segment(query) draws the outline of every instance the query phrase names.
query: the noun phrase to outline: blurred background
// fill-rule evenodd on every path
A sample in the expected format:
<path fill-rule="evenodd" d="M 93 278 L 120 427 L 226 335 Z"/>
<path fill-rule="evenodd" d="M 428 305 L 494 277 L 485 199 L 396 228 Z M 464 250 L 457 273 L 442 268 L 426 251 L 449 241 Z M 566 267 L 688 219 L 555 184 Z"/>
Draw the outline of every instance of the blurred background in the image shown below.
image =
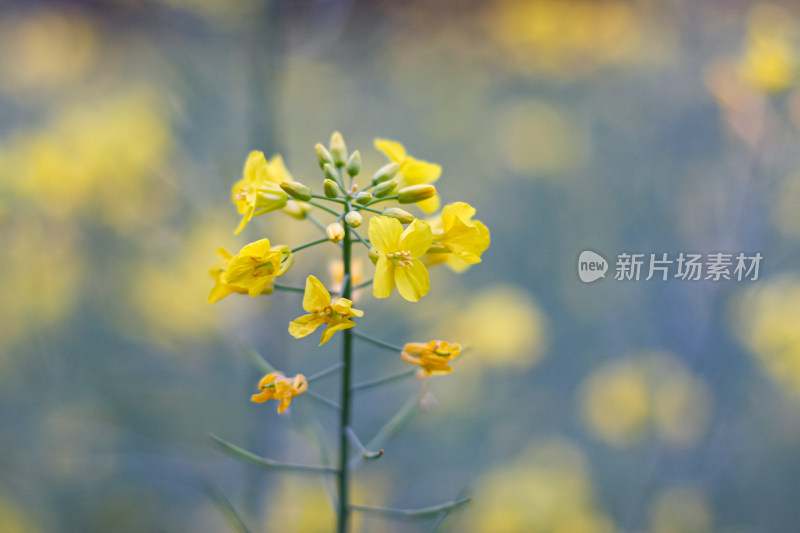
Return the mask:
<path fill-rule="evenodd" d="M 255 532 L 331 532 L 334 512 L 322 480 L 241 465 L 212 446 L 209 432 L 272 459 L 318 464 L 332 460 L 334 413 L 301 395 L 286 416 L 249 401 L 261 374 L 247 357 L 248 344 L 285 372 L 311 374 L 336 362 L 338 341 L 319 351 L 311 338 L 296 342 L 285 333 L 288 321 L 302 314 L 298 295 L 280 293 L 255 299 L 234 295 L 212 306 L 206 303 L 216 248 L 236 249 L 263 236 L 294 246 L 316 237 L 315 228 L 279 213 L 255 219 L 239 237 L 230 192 L 250 149 L 282 154 L 295 179 L 321 188 L 313 146 L 338 129 L 370 173 L 385 160 L 371 145 L 375 136 L 400 140 L 412 155 L 444 166 L 438 186 L 444 202 L 467 201 L 493 234 L 481 264 L 458 276 L 443 266 L 432 270 L 432 291 L 421 301 L 359 299 L 364 330 L 396 344 L 440 338 L 473 346 L 448 377 L 398 382 L 356 397 L 355 428 L 367 441 L 399 410 L 405 428 L 385 444 L 386 455 L 357 471 L 354 501 L 367 505 L 423 507 L 472 493 L 475 502 L 447 518 L 439 532 L 786 532 L 800 524 L 800 215 L 800 90 L 798 77 L 800 3 L 546 0 L 480 2 L 127 0 L 5 1 L 0 3 L 0 426 L 0 532 L 235 531 L 218 502 L 225 493 Z M 613 261 L 617 253 L 759 252 L 764 256 L 758 281 L 578 281 L 575 258 L 587 247 Z M 356 380 L 368 379 L 407 368 L 398 357 L 358 344 Z M 430 532 L 436 521 L 399 522 L 364 516 L 356 523 L 362 532 Z M 304 253 L 286 281 L 300 286 L 308 272 L 324 277 L 332 256 L 315 249 Z M 335 378 L 314 389 L 336 399 Z"/>

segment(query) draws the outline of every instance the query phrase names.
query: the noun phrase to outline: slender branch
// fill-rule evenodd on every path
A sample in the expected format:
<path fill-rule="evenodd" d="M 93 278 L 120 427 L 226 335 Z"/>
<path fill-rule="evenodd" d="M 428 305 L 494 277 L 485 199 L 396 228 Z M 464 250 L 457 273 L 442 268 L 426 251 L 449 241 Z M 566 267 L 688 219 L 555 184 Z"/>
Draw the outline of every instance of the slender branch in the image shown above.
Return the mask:
<path fill-rule="evenodd" d="M 326 377 L 342 368 L 343 364 L 339 362 L 326 369 L 319 372 L 306 379 L 310 383 Z"/>
<path fill-rule="evenodd" d="M 339 213 L 329 208 L 328 207 L 312 201 L 307 201 L 308 204 L 323 210 L 335 216 L 339 216 Z"/>
<path fill-rule="evenodd" d="M 359 505 L 351 505 L 350 508 L 355 511 L 371 513 L 383 515 L 389 517 L 404 519 L 410 519 L 427 518 L 433 515 L 459 507 L 468 503 L 473 499 L 470 496 L 462 499 L 433 506 L 416 509 L 399 509 Z"/>
<path fill-rule="evenodd" d="M 231 523 L 239 533 L 250 533 L 250 530 L 231 500 L 228 497 L 220 486 L 216 483 L 208 483 L 208 490 L 209 494 L 224 515 L 228 518 Z"/>
<path fill-rule="evenodd" d="M 353 330 L 352 333 L 355 336 L 366 342 L 385 349 L 396 352 L 402 352 L 403 348 L 385 342 L 371 336 L 358 331 Z"/>
<path fill-rule="evenodd" d="M 397 433 L 410 422 L 419 410 L 420 404 L 418 397 L 411 397 L 407 401 L 377 433 L 366 445 L 369 449 L 383 448 L 385 444 Z M 354 468 L 358 466 L 363 462 L 363 458 L 359 456 L 354 458 L 350 462 L 350 468 Z"/>
<path fill-rule="evenodd" d="M 210 436 L 222 451 L 233 457 L 243 460 L 252 464 L 266 468 L 308 473 L 325 474 L 338 474 L 339 470 L 336 468 L 319 466 L 304 465 L 289 463 L 285 463 L 261 457 L 237 446 L 211 433 Z"/>
<path fill-rule="evenodd" d="M 365 390 L 376 387 L 413 376 L 416 374 L 416 370 L 412 369 L 380 378 L 355 384 L 353 387 L 353 391 L 358 391 Z"/>
<path fill-rule="evenodd" d="M 358 290 L 366 287 L 372 284 L 374 279 L 370 279 L 354 286 L 352 290 Z"/>
<path fill-rule="evenodd" d="M 330 242 L 330 240 L 326 237 L 305 244 L 292 249 L 291 248 L 291 253 L 295 253 L 301 250 L 326 242 Z"/>
<path fill-rule="evenodd" d="M 273 366 L 268 363 L 260 354 L 257 350 L 250 345 L 245 342 L 244 347 L 245 351 L 253 364 L 257 367 L 263 372 L 268 373 L 275 372 L 276 370 Z"/>
<path fill-rule="evenodd" d="M 310 221 L 316 226 L 324 233 L 325 233 L 326 229 L 325 225 L 324 225 L 315 217 L 310 213 L 306 213 L 306 218 Z"/>
<path fill-rule="evenodd" d="M 339 293 L 338 297 L 341 298 L 343 297 L 345 290 L 346 287 L 350 285 L 350 275 L 346 273 L 343 277 L 342 284 Z"/>
<path fill-rule="evenodd" d="M 341 406 L 337 403 L 311 390 L 307 390 L 304 394 L 316 401 L 328 407 L 338 411 L 341 409 Z"/>
<path fill-rule="evenodd" d="M 371 244 L 360 235 L 359 232 L 352 228 L 353 233 L 355 234 L 358 239 L 368 250 L 372 248 Z"/>
<path fill-rule="evenodd" d="M 346 204 L 347 201 L 343 199 L 339 198 L 330 198 L 326 196 L 316 194 L 312 194 L 312 198 L 333 202 L 341 204 Z"/>
<path fill-rule="evenodd" d="M 292 292 L 304 293 L 305 292 L 305 288 L 289 286 L 284 285 L 280 284 L 274 284 L 273 289 L 278 290 Z"/>
<path fill-rule="evenodd" d="M 383 448 L 376 452 L 371 451 L 366 448 L 360 440 L 354 431 L 351 427 L 347 427 L 346 430 L 348 436 L 351 442 L 359 449 L 361 453 L 363 458 L 369 460 L 376 459 L 380 457 L 384 454 Z"/>
<path fill-rule="evenodd" d="M 356 209 L 357 210 L 365 210 L 374 213 L 379 214 L 383 214 L 383 212 L 375 209 L 370 208 L 366 206 L 359 205 Z"/>
<path fill-rule="evenodd" d="M 374 199 L 365 205 L 369 206 L 386 201 L 397 200 L 399 196 L 395 194 L 395 195 Z"/>

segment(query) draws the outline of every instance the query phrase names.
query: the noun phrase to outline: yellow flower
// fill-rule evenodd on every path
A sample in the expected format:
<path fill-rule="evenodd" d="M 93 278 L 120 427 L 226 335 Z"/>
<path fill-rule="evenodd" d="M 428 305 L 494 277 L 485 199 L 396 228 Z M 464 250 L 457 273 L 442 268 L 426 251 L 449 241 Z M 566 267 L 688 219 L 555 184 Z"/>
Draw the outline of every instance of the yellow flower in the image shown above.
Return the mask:
<path fill-rule="evenodd" d="M 263 152 L 253 151 L 249 155 L 244 167 L 243 178 L 232 187 L 232 200 L 243 217 L 234 233 L 239 234 L 251 219 L 255 216 L 286 207 L 288 198 L 288 194 L 279 187 L 280 183 L 291 179 L 280 155 L 274 156 L 268 164 Z"/>
<path fill-rule="evenodd" d="M 252 396 L 250 401 L 258 403 L 263 403 L 269 400 L 274 399 L 279 400 L 278 413 L 280 414 L 288 408 L 293 398 L 305 392 L 308 388 L 308 382 L 303 374 L 298 374 L 293 378 L 288 378 L 279 372 L 272 372 L 263 377 L 258 385 L 261 392 Z"/>
<path fill-rule="evenodd" d="M 220 247 L 215 254 L 221 259 L 211 267 L 209 273 L 216 283 L 209 293 L 208 298 L 208 303 L 213 303 L 235 292 L 242 294 L 248 293 L 248 289 L 226 283 L 225 284 L 224 275 L 233 256 L 225 248 Z"/>
<path fill-rule="evenodd" d="M 419 259 L 430 247 L 433 239 L 430 226 L 417 218 L 404 230 L 402 224 L 396 219 L 384 216 L 376 216 L 370 219 L 369 235 L 372 246 L 377 250 L 378 256 L 373 284 L 373 293 L 376 298 L 387 298 L 391 293 L 396 285 L 402 297 L 409 301 L 417 301 L 430 291 L 430 283 L 427 269 Z"/>
<path fill-rule="evenodd" d="M 380 139 L 375 139 L 374 143 L 375 147 L 386 155 L 390 160 L 399 164 L 400 168 L 394 179 L 398 184 L 398 190 L 411 185 L 428 184 L 434 183 L 440 177 L 442 170 L 440 165 L 416 159 L 408 155 L 403 145 L 395 141 Z M 440 204 L 438 194 L 432 197 L 417 203 L 426 213 L 431 213 L 437 210 Z"/>
<path fill-rule="evenodd" d="M 401 354 L 402 359 L 411 364 L 419 365 L 426 375 L 439 375 L 451 373 L 452 369 L 447 363 L 460 355 L 461 349 L 460 344 L 451 344 L 447 342 L 434 340 L 426 344 L 422 343 L 406 343 Z"/>
<path fill-rule="evenodd" d="M 440 215 L 429 221 L 432 228 L 434 249 L 423 257 L 424 263 L 428 266 L 445 263 L 454 270 L 458 272 L 465 270 L 471 264 L 480 263 L 481 255 L 488 247 L 490 243 L 490 233 L 487 227 L 481 222 L 477 220 L 471 220 L 475 213 L 475 208 L 461 201 L 445 206 Z"/>
<path fill-rule="evenodd" d="M 243 289 L 253 298 L 263 293 L 269 294 L 273 290 L 275 278 L 283 275 L 293 265 L 294 257 L 287 246 L 271 247 L 269 240 L 265 238 L 247 245 L 240 250 L 238 254 L 231 258 L 224 273 L 223 283 Z"/>
<path fill-rule="evenodd" d="M 337 331 L 351 328 L 356 325 L 349 317 L 363 317 L 363 311 L 352 308 L 352 301 L 345 298 L 339 298 L 334 302 L 325 286 L 315 276 L 311 275 L 307 278 L 303 304 L 303 309 L 309 313 L 298 318 L 290 323 L 289 332 L 294 338 L 302 338 L 314 332 L 320 325 L 327 324 L 326 328 L 322 335 L 320 345 L 325 344 Z"/>

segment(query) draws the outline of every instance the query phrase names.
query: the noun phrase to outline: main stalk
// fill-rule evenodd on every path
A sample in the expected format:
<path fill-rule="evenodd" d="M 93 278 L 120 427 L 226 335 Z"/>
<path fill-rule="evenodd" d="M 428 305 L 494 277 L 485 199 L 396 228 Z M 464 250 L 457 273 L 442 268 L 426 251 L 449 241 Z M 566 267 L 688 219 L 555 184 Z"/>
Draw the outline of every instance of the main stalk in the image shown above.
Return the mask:
<path fill-rule="evenodd" d="M 340 457 L 339 464 L 338 493 L 339 494 L 337 533 L 347 533 L 349 529 L 350 508 L 349 503 L 349 447 L 347 429 L 350 425 L 351 411 L 351 384 L 352 350 L 352 333 L 350 329 L 344 329 L 342 356 L 344 366 L 342 371 L 341 394 L 341 403 L 339 437 L 340 442 L 339 447 Z M 344 224 L 345 234 L 342 242 L 343 260 L 343 285 L 342 297 L 352 300 L 351 261 L 351 233 L 349 225 Z"/>

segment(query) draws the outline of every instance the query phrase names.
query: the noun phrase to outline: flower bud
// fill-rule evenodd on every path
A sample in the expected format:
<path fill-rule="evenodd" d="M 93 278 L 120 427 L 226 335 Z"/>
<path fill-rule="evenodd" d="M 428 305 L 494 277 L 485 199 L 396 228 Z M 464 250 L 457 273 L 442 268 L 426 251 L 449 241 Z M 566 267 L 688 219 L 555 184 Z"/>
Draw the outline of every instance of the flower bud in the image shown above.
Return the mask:
<path fill-rule="evenodd" d="M 374 196 L 378 198 L 382 198 L 388 196 L 393 193 L 397 186 L 396 182 L 392 180 L 384 182 L 377 186 L 374 190 Z"/>
<path fill-rule="evenodd" d="M 334 163 L 333 159 L 329 151 L 322 145 L 322 144 L 318 143 L 315 145 L 315 149 L 318 162 L 321 168 L 324 168 L 325 164 L 329 164 L 332 166 Z"/>
<path fill-rule="evenodd" d="M 405 187 L 398 192 L 398 200 L 400 204 L 415 203 L 430 198 L 436 195 L 436 190 L 433 185 L 425 184 L 421 184 L 417 185 L 413 185 Z"/>
<path fill-rule="evenodd" d="M 337 131 L 333 133 L 330 142 L 330 150 L 335 166 L 340 167 L 345 166 L 347 159 L 347 149 L 343 138 L 340 132 Z"/>
<path fill-rule="evenodd" d="M 339 177 L 338 174 L 332 165 L 326 163 L 323 167 L 324 174 L 326 179 L 330 179 L 336 183 Z"/>
<path fill-rule="evenodd" d="M 346 169 L 347 173 L 351 176 L 355 176 L 359 174 L 361 167 L 362 163 L 360 153 L 358 150 L 355 150 L 347 161 Z"/>
<path fill-rule="evenodd" d="M 364 205 L 368 203 L 373 199 L 373 196 L 370 192 L 363 191 L 356 194 L 355 199 L 356 203 L 361 204 L 359 205 Z"/>
<path fill-rule="evenodd" d="M 402 209 L 398 208 L 390 207 L 392 208 L 384 208 L 382 214 L 398 220 L 404 224 L 408 224 L 412 222 L 415 217 L 410 213 Z"/>
<path fill-rule="evenodd" d="M 324 188 L 325 196 L 329 198 L 336 198 L 341 195 L 343 195 L 343 192 L 340 186 L 334 180 L 330 179 L 326 179 L 323 184 Z"/>
<path fill-rule="evenodd" d="M 312 197 L 312 192 L 310 188 L 301 183 L 293 181 L 285 181 L 279 185 L 284 191 L 294 198 L 303 201 L 309 201 Z"/>
<path fill-rule="evenodd" d="M 331 242 L 337 243 L 344 239 L 345 231 L 344 227 L 338 222 L 330 223 L 326 228 L 326 234 L 328 238 Z"/>
<path fill-rule="evenodd" d="M 359 227 L 362 223 L 363 219 L 362 215 L 358 212 L 354 211 L 349 211 L 345 216 L 345 222 L 350 226 L 354 228 Z"/>
<path fill-rule="evenodd" d="M 372 263 L 375 264 L 377 263 L 379 258 L 380 258 L 380 254 L 377 249 L 376 250 L 374 247 L 369 249 L 368 256 L 369 258 Z"/>
<path fill-rule="evenodd" d="M 378 184 L 387 181 L 393 178 L 398 172 L 400 167 L 399 163 L 395 162 L 391 162 L 378 169 L 375 173 L 372 178 L 372 184 Z"/>

